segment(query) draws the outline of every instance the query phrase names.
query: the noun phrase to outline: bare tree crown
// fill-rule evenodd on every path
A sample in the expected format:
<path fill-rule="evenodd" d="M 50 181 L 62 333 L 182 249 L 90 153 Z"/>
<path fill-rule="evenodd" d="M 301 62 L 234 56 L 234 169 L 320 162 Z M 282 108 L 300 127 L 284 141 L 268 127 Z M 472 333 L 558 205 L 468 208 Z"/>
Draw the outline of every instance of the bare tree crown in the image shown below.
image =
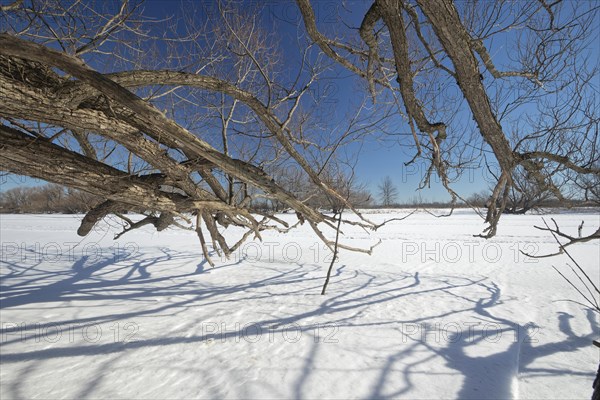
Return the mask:
<path fill-rule="evenodd" d="M 85 234 L 108 213 L 123 217 L 127 231 L 150 223 L 160 230 L 170 226 L 195 227 L 207 257 L 205 230 L 216 249 L 230 255 L 245 240 L 269 228 L 284 232 L 293 227 L 273 214 L 255 207 L 264 200 L 292 210 L 333 250 L 334 241 L 324 235 L 321 227 L 352 223 L 372 230 L 378 227 L 358 212 L 355 205 L 370 200 L 356 181 L 353 156 L 348 156 L 347 145 L 391 134 L 400 137 L 413 155 L 409 162 L 426 161 L 429 167 L 421 186 L 426 187 L 435 172 L 454 201 L 462 199 L 452 182 L 464 169 L 495 163 L 500 165 L 485 218 L 489 225 L 482 235 L 491 238 L 512 194 L 532 190 L 566 201 L 573 191 L 593 193 L 589 185 L 600 177 L 598 143 L 598 66 L 589 47 L 597 46 L 598 7 L 592 2 L 453 2 L 449 0 L 373 1 L 356 26 L 344 19 L 356 20 L 356 10 L 340 8 L 337 23 L 323 27 L 310 0 L 295 0 L 300 14 L 293 62 L 285 60 L 275 24 L 264 22 L 261 10 L 243 10 L 236 2 L 215 2 L 209 13 L 205 3 L 192 3 L 197 9 L 158 21 L 144 17 L 143 3 L 134 1 L 108 2 L 33 0 L 2 5 L 0 43 L 0 164 L 2 169 L 83 190 L 104 200 L 84 217 L 78 233 Z M 342 119 L 318 118 L 324 107 L 313 90 L 330 71 L 343 68 L 365 84 L 354 91 L 355 100 Z M 237 243 L 227 243 L 218 227 L 243 226 L 247 232 Z M 351 210 L 359 218 L 339 220 L 320 210 L 325 200 L 333 210 Z M 383 203 L 395 202 L 396 188 L 385 180 L 380 188 Z M 137 224 L 122 215 L 128 210 L 147 214 L 146 219 Z M 359 249 L 339 243 L 339 248 L 371 252 L 372 248 Z"/>

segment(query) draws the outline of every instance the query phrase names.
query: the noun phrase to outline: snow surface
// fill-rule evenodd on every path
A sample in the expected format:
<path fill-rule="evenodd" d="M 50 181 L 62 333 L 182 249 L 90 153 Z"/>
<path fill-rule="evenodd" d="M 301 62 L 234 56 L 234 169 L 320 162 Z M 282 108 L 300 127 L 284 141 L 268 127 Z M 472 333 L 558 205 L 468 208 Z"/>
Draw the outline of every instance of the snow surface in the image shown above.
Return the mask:
<path fill-rule="evenodd" d="M 272 232 L 263 233 L 263 242 L 249 242 L 230 260 L 217 259 L 213 269 L 203 260 L 195 232 L 171 230 L 156 234 L 151 228 L 132 232 L 113 242 L 117 222 L 107 221 L 82 240 L 75 233 L 82 216 L 38 215 L 1 215 L 1 308 L 0 399 L 23 398 L 523 398 L 589 398 L 600 353 L 590 342 L 600 336 L 598 316 L 580 304 L 578 294 L 551 268 L 552 264 L 568 275 L 567 256 L 533 260 L 521 255 L 519 249 L 540 254 L 557 251 L 556 243 L 549 234 L 532 228 L 542 224 L 541 216 L 503 216 L 497 237 L 487 241 L 472 236 L 482 231 L 483 221 L 470 210 L 458 210 L 449 218 L 436 218 L 422 211 L 370 234 L 356 227 L 344 227 L 344 243 L 365 246 L 382 241 L 372 256 L 344 251 L 334 268 L 327 295 L 319 294 L 331 256 L 305 226 L 283 237 Z M 583 234 L 590 234 L 600 223 L 598 212 L 552 214 L 563 230 L 575 235 L 581 220 L 585 220 Z M 571 246 L 571 253 L 598 283 L 600 246 L 595 242 Z M 375 221 L 405 215 L 379 212 L 367 215 Z M 226 235 L 234 240 L 243 231 L 229 228 Z M 282 213 L 281 217 L 293 221 L 296 216 Z"/>

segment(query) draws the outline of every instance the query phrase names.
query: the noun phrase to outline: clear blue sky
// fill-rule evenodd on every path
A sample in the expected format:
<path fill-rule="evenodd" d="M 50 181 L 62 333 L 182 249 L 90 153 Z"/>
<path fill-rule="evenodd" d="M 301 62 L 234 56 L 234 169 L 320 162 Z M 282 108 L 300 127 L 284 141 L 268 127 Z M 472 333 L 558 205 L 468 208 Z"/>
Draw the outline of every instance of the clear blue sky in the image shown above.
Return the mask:
<path fill-rule="evenodd" d="M 419 196 L 424 200 L 433 201 L 448 200 L 449 196 L 434 175 L 430 188 L 417 192 L 418 186 L 429 165 L 423 160 L 408 166 L 403 165 L 413 156 L 415 149 L 400 148 L 400 143 L 413 140 L 405 136 L 399 140 L 391 137 L 385 140 L 365 140 L 362 144 L 360 157 L 357 164 L 356 172 L 359 179 L 376 195 L 378 183 L 386 176 L 390 176 L 400 191 L 399 201 L 407 201 Z M 270 1 L 258 3 L 264 6 L 265 23 L 275 27 L 282 44 L 281 48 L 288 62 L 297 61 L 299 56 L 295 45 L 286 46 L 286 41 L 292 43 L 297 34 L 297 24 L 300 20 L 300 15 L 293 1 Z M 337 66 L 332 68 L 332 75 L 337 77 L 331 81 L 336 88 L 331 99 L 340 112 L 336 113 L 339 118 L 344 118 L 344 112 L 354 95 L 356 79 L 341 67 Z M 493 180 L 488 171 L 483 168 L 473 168 L 452 185 L 460 194 L 465 196 L 487 189 Z M 181 12 L 181 5 L 179 1 L 156 0 L 147 0 L 145 4 L 145 15 L 159 19 Z M 328 1 L 314 1 L 318 27 L 325 31 L 338 21 L 336 4 Z M 359 26 L 365 11 L 370 5 L 370 1 L 350 1 L 348 8 L 353 12 L 344 14 L 344 21 L 354 28 Z M 11 175 L 0 177 L 0 190 L 6 190 L 20 185 L 30 186 L 44 183 L 43 181 L 19 176 Z M 463 109 L 457 116 L 460 125 L 462 119 L 467 126 L 471 121 L 471 115 Z M 200 9 L 209 3 L 187 2 Z M 398 120 L 399 131 L 407 130 L 406 124 Z M 503 64 L 505 55 L 500 54 L 499 64 Z M 355 146 L 350 148 L 350 152 L 359 149 Z"/>

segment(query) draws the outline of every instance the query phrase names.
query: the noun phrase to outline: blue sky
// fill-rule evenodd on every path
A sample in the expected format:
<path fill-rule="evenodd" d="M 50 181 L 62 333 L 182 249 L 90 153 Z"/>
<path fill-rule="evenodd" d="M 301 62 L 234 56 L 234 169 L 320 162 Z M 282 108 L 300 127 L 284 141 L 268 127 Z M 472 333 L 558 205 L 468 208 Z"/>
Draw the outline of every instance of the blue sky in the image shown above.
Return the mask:
<path fill-rule="evenodd" d="M 403 147 L 402 144 L 413 140 L 407 137 L 389 137 L 382 140 L 365 140 L 360 145 L 360 154 L 356 166 L 356 171 L 359 181 L 364 182 L 376 197 L 377 186 L 385 176 L 389 176 L 399 189 L 399 202 L 409 201 L 418 196 L 427 201 L 441 201 L 449 199 L 449 195 L 439 183 L 437 177 L 433 176 L 430 188 L 416 191 L 428 165 L 424 159 L 407 166 L 403 164 L 411 159 L 416 149 Z M 293 1 L 272 1 L 256 3 L 264 6 L 265 23 L 277 29 L 282 51 L 287 62 L 293 63 L 299 59 L 298 51 L 294 43 L 297 32 L 297 24 L 300 20 L 300 15 Z M 357 79 L 341 67 L 334 65 L 331 70 L 330 80 L 323 83 L 334 88 L 330 95 L 330 100 L 336 109 L 336 119 L 343 120 L 345 111 L 354 98 Z M 488 188 L 494 179 L 486 169 L 475 166 L 453 184 L 453 188 L 465 197 Z M 160 20 L 168 15 L 181 13 L 181 4 L 177 1 L 155 0 L 147 0 L 144 7 L 146 15 Z M 314 5 L 318 26 L 325 32 L 337 23 L 336 2 L 324 1 L 315 1 Z M 352 27 L 358 27 L 370 2 L 366 1 L 352 1 L 348 3 L 353 12 L 344 14 L 344 21 Z M 43 181 L 19 176 L 10 175 L 0 177 L 0 190 L 6 190 L 18 186 L 30 186 L 43 184 Z M 466 130 L 471 123 L 470 113 L 462 109 L 456 116 L 458 126 L 464 126 Z M 406 132 L 408 129 L 405 123 L 398 118 L 398 132 Z M 209 3 L 187 2 L 200 10 Z M 497 61 L 501 64 L 507 62 L 504 55 L 500 51 Z M 358 145 L 349 146 L 348 152 L 358 151 Z"/>

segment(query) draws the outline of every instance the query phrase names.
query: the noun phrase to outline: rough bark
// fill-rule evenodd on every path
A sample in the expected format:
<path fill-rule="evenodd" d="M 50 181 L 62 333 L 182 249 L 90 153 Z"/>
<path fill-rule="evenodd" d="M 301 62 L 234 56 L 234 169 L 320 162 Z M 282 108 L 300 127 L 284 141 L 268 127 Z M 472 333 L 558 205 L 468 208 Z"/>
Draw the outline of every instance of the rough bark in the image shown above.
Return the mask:
<path fill-rule="evenodd" d="M 0 37 L 0 115 L 7 121 L 0 126 L 0 166 L 5 170 L 76 188 L 99 196 L 106 200 L 87 214 L 77 233 L 87 235 L 98 222 L 108 214 L 115 214 L 126 221 L 127 227 L 117 236 L 151 223 L 158 231 L 177 224 L 174 216 L 189 221 L 186 215 L 193 212 L 204 219 L 212 240 L 227 256 L 252 234 L 260 239 L 260 231 L 274 228 L 268 221 L 282 222 L 275 217 L 267 216 L 259 222 L 251 213 L 248 193 L 240 202 L 234 201 L 231 184 L 227 192 L 215 174 L 219 171 L 247 187 L 251 186 L 296 211 L 301 221 L 308 220 L 317 232 L 317 224 L 331 219 L 292 195 L 259 167 L 249 162 L 234 158 L 216 149 L 169 118 L 162 112 L 128 89 L 158 85 L 187 86 L 224 94 L 249 107 L 285 150 L 305 171 L 319 188 L 332 197 L 343 198 L 324 183 L 288 138 L 287 121 L 281 122 L 272 110 L 251 94 L 223 80 L 210 76 L 169 71 L 138 70 L 104 75 L 94 70 L 80 59 L 44 46 L 3 33 Z M 114 143 L 146 162 L 157 172 L 139 174 L 126 172 L 98 160 L 98 154 L 88 139 L 90 132 Z M 60 135 L 47 136 L 27 130 L 20 120 L 35 121 L 71 134 L 81 149 L 81 154 L 53 141 Z M 241 226 L 249 229 L 237 243 L 229 246 L 216 224 Z M 126 210 L 148 214 L 144 219 L 136 223 L 121 216 Z M 208 251 L 201 227 L 196 227 L 203 251 L 208 257 Z M 183 154 L 187 160 L 180 161 L 173 157 L 173 151 Z M 208 188 L 192 177 L 197 173 Z M 63 71 L 66 76 L 55 73 L 55 69 Z"/>
<path fill-rule="evenodd" d="M 344 43 L 339 34 L 334 40 L 319 31 L 310 0 L 296 0 L 307 33 L 326 55 L 350 71 L 366 79 L 375 101 L 376 86 L 399 91 L 401 103 L 400 114 L 405 110 L 417 152 L 409 164 L 419 157 L 425 157 L 430 164 L 420 187 L 428 187 L 433 170 L 437 172 L 442 183 L 454 200 L 461 197 L 452 189 L 449 171 L 453 168 L 459 171 L 469 161 L 452 158 L 445 153 L 444 145 L 448 142 L 460 143 L 463 132 L 454 132 L 450 125 L 455 114 L 445 115 L 427 107 L 422 96 L 423 74 L 437 79 L 441 75 L 445 77 L 441 82 L 454 82 L 466 101 L 478 132 L 500 167 L 485 220 L 489 224 L 482 236 L 488 238 L 495 235 L 498 222 L 514 184 L 513 177 L 517 168 L 526 170 L 540 192 L 550 191 L 554 197 L 567 204 L 559 184 L 567 171 L 580 175 L 600 175 L 600 171 L 592 165 L 597 162 L 598 116 L 594 100 L 584 96 L 584 91 L 598 71 L 587 72 L 575 60 L 579 50 L 585 49 L 585 38 L 592 34 L 593 15 L 597 10 L 574 12 L 559 25 L 554 13 L 560 2 L 542 7 L 524 1 L 523 10 L 502 10 L 503 4 L 489 6 L 504 17 L 515 11 L 514 25 L 501 23 L 485 15 L 486 3 L 460 3 L 470 18 L 482 18 L 476 21 L 461 20 L 456 4 L 450 0 L 375 0 L 365 13 L 359 31 L 359 46 L 351 39 Z M 493 80 L 514 80 L 513 93 L 518 98 L 506 100 L 504 114 L 512 107 L 530 102 L 539 106 L 542 122 L 527 121 L 533 133 L 513 132 L 522 128 L 502 126 L 502 115 L 496 115 L 499 103 L 498 89 L 483 78 L 486 71 Z M 504 33 L 518 27 L 525 32 L 518 41 L 516 50 L 522 63 L 519 70 L 499 71 L 483 41 L 495 35 Z M 555 100 L 553 96 L 566 87 L 562 73 L 568 73 L 574 81 L 567 94 L 573 101 Z M 398 87 L 394 88 L 385 80 L 377 79 L 375 71 L 395 71 Z M 394 60 L 388 61 L 378 55 L 380 51 L 389 51 L 388 43 Z M 538 21 L 530 23 L 528 17 L 549 21 L 548 27 Z M 580 137 L 566 137 L 565 132 L 581 132 Z M 555 84 L 554 89 L 545 89 L 544 84 Z M 514 137 L 519 138 L 513 146 L 510 140 Z M 390 37 L 381 34 L 386 28 Z M 561 173 L 562 178 L 554 179 L 554 175 Z M 422 138 L 427 138 L 429 143 L 422 144 Z M 415 49 L 424 51 L 416 56 Z M 394 77 L 388 73 L 388 81 Z M 540 100 L 547 96 L 549 101 Z"/>

